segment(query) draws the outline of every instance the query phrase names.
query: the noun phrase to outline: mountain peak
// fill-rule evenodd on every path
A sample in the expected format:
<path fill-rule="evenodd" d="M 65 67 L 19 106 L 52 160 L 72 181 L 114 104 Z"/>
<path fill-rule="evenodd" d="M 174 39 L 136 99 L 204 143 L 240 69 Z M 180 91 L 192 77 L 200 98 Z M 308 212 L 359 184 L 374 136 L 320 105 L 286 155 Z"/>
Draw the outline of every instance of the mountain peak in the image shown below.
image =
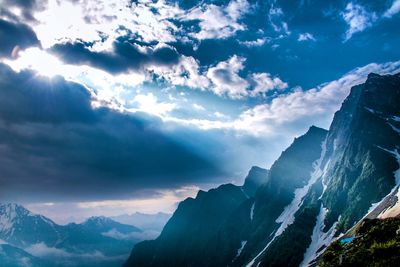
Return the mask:
<path fill-rule="evenodd" d="M 253 196 L 260 185 L 266 182 L 268 178 L 268 174 L 269 170 L 256 166 L 252 166 L 248 174 L 245 179 L 245 181 L 242 187 L 243 189 L 248 195 Z"/>
<path fill-rule="evenodd" d="M 92 216 L 88 218 L 85 222 L 86 223 L 91 223 L 102 224 L 106 224 L 114 222 L 113 220 L 107 217 L 103 216 Z"/>
<path fill-rule="evenodd" d="M 382 76 L 376 73 L 371 72 L 371 73 L 368 74 L 367 79 L 378 78 Z"/>
<path fill-rule="evenodd" d="M 14 203 L 2 203 L 4 204 L 0 204 L 0 217 L 5 217 L 9 219 L 10 220 L 12 220 L 17 217 L 22 216 L 26 216 L 33 215 L 31 212 L 21 205 Z"/>
<path fill-rule="evenodd" d="M 327 132 L 327 130 L 316 126 L 315 125 L 311 125 L 313 126 L 310 126 L 307 132 L 306 133 L 306 134 L 310 133 L 319 132 Z"/>

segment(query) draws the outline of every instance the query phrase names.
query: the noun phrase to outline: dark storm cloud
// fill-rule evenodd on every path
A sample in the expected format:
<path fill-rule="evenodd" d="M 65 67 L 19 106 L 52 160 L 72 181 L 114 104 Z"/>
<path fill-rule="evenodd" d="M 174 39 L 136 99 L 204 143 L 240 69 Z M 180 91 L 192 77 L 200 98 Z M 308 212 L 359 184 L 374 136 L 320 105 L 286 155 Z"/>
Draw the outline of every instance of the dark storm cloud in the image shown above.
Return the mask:
<path fill-rule="evenodd" d="M 37 77 L 34 73 L 26 71 L 16 73 L 6 66 L 0 63 L 0 195 L 4 198 L 38 198 L 42 201 L 49 199 L 80 199 L 84 200 L 95 199 L 132 197 L 137 192 L 144 189 L 172 188 L 183 185 L 215 178 L 220 173 L 209 160 L 167 137 L 155 129 L 155 122 L 151 122 L 104 108 L 92 109 L 90 102 L 90 95 L 84 86 L 66 81 L 59 77 L 51 79 Z"/>
<path fill-rule="evenodd" d="M 1 19 L 0 20 L 0 57 L 11 57 L 13 49 L 17 46 L 21 48 L 26 48 L 32 46 L 38 46 L 39 42 L 37 38 L 35 33 L 33 32 L 31 28 L 24 24 L 20 23 L 15 23 Z"/>
<path fill-rule="evenodd" d="M 125 72 L 131 69 L 139 69 L 145 65 L 149 64 L 166 65 L 171 65 L 177 63 L 179 59 L 179 55 L 174 48 L 168 46 L 164 46 L 152 48 L 144 46 L 143 47 L 147 52 L 139 51 L 138 44 L 121 37 L 114 42 L 112 52 L 95 52 L 90 50 L 89 48 L 91 44 L 81 42 L 58 44 L 55 45 L 49 50 L 56 54 L 65 62 L 71 64 L 85 64 L 102 69 L 111 73 L 120 73 Z"/>

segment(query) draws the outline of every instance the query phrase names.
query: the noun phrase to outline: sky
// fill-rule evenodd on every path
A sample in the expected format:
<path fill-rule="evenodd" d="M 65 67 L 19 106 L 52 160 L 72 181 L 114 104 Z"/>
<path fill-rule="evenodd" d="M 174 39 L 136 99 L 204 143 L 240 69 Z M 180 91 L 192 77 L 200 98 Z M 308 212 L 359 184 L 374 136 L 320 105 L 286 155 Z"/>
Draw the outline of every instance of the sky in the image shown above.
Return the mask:
<path fill-rule="evenodd" d="M 21 203 L 60 222 L 82 219 L 91 215 L 111 216 L 138 211 L 152 213 L 160 211 L 173 212 L 180 200 L 223 183 L 241 184 L 251 165 L 269 168 L 294 138 L 305 133 L 311 125 L 328 128 L 334 113 L 340 106 L 352 86 L 363 82 L 371 71 L 383 74 L 400 72 L 400 0 L 342 0 L 328 1 L 306 0 L 206 0 L 202 1 L 180 0 L 106 0 L 16 0 L 0 0 L 0 201 Z"/>

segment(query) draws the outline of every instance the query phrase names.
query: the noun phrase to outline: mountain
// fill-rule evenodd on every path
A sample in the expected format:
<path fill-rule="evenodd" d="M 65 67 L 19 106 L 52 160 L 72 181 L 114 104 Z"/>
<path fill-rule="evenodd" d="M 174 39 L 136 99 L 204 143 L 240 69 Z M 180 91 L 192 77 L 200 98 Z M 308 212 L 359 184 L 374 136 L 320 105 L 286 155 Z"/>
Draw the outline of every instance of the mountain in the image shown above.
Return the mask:
<path fill-rule="evenodd" d="M 230 184 L 226 184 L 207 192 L 199 191 L 195 199 L 189 198 L 180 203 L 173 215 L 164 228 L 160 236 L 155 241 L 145 241 L 136 246 L 128 261 L 128 265 L 137 266 L 153 266 L 154 264 L 162 266 L 202 266 L 205 262 L 209 262 L 218 252 L 214 248 L 218 238 L 219 231 L 229 217 L 247 198 L 241 187 Z"/>
<path fill-rule="evenodd" d="M 56 244 L 61 236 L 62 228 L 49 219 L 41 215 L 34 214 L 20 205 L 12 203 L 8 204 L 0 204 L 0 238 L 8 242 L 8 243 L 23 247 L 32 244 L 42 242 L 46 244 Z"/>
<path fill-rule="evenodd" d="M 400 207 L 399 195 L 400 175 L 400 75 L 380 75 L 371 73 L 365 83 L 353 87 L 349 95 L 335 114 L 331 125 L 328 131 L 312 126 L 306 134 L 296 139 L 281 155 L 270 168 L 263 183 L 248 191 L 247 187 L 240 188 L 246 193 L 244 198 L 239 194 L 234 198 L 227 192 L 218 188 L 219 197 L 214 199 L 210 197 L 215 191 L 200 192 L 196 199 L 189 199 L 182 202 L 167 224 L 158 239 L 137 244 L 133 249 L 130 257 L 125 266 L 310 266 L 318 264 L 322 254 L 328 245 L 339 236 L 352 230 L 366 218 L 385 218 L 399 213 Z M 224 202 L 219 199 L 231 198 L 234 203 L 224 210 Z M 202 199 L 207 196 L 208 202 L 204 203 Z M 250 170 L 249 175 L 255 172 Z"/>
<path fill-rule="evenodd" d="M 110 218 L 116 221 L 124 224 L 133 225 L 138 227 L 143 230 L 151 230 L 159 232 L 161 232 L 163 228 L 172 215 L 170 214 L 160 212 L 153 214 L 148 214 L 137 212 L 136 213 L 130 214 L 125 214 L 117 216 L 111 217 Z"/>
<path fill-rule="evenodd" d="M 130 250 L 129 247 L 142 240 L 140 236 L 141 230 L 136 227 L 119 223 L 105 217 L 93 217 L 81 224 L 72 223 L 67 225 L 58 225 L 51 220 L 41 215 L 34 214 L 20 205 L 14 204 L 0 204 L 0 239 L 4 240 L 7 244 L 22 250 L 36 257 L 52 262 L 52 265 L 65 266 L 72 262 L 79 263 L 79 266 L 120 266 L 128 255 Z M 107 263 L 102 265 L 98 261 Z"/>
<path fill-rule="evenodd" d="M 93 216 L 95 217 L 91 217 L 81 224 L 82 226 L 93 230 L 107 236 L 113 235 L 113 233 L 118 236 L 118 234 L 122 237 L 129 234 L 134 233 L 139 233 L 143 231 L 136 226 L 124 224 L 115 221 L 109 218 L 102 216 Z"/>
<path fill-rule="evenodd" d="M 0 240 L 0 267 L 50 267 L 51 265 L 34 256 L 19 248 L 10 245 L 5 243 L 2 244 Z"/>
<path fill-rule="evenodd" d="M 270 199 L 270 208 L 284 209 L 283 197 L 294 197 L 294 187 L 292 192 L 279 189 L 289 184 L 293 187 L 296 183 L 303 186 L 306 182 L 302 175 L 312 169 L 312 164 L 321 152 L 321 144 L 326 135 L 326 131 L 312 126 L 306 134 L 294 140 L 293 144 L 288 148 L 274 164 L 269 172 L 260 168 L 252 168 L 242 187 L 228 184 L 206 192 L 200 191 L 195 199 L 188 198 L 180 204 L 160 235 L 156 240 L 143 242 L 135 246 L 126 266 L 225 266 L 240 258 L 247 242 L 253 242 L 253 225 L 257 225 L 260 229 L 267 226 L 261 225 L 261 214 L 256 218 L 256 210 L 268 213 L 259 203 L 264 203 L 264 199 L 259 194 L 259 190 L 269 190 L 280 193 L 276 200 Z M 265 181 L 253 198 L 245 192 L 250 180 L 257 181 Z M 286 176 L 281 173 L 289 167 L 294 171 Z M 289 183 L 290 178 L 298 178 L 294 183 Z M 311 153 L 304 154 L 305 149 L 310 149 Z"/>
<path fill-rule="evenodd" d="M 245 179 L 245 181 L 242 187 L 246 194 L 250 196 L 254 196 L 259 186 L 267 181 L 268 175 L 269 170 L 264 169 L 257 166 L 253 166 L 250 170 L 248 174 Z"/>

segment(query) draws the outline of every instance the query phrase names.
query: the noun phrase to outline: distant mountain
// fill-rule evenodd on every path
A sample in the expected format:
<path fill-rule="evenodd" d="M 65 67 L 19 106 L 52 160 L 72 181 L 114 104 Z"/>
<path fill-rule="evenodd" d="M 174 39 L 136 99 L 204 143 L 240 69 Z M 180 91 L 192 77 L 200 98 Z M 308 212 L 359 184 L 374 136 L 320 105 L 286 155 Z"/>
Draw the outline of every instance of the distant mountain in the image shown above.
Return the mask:
<path fill-rule="evenodd" d="M 140 238 L 141 230 L 136 227 L 119 223 L 105 217 L 93 217 L 81 224 L 72 223 L 67 225 L 59 225 L 47 218 L 41 215 L 34 214 L 20 205 L 14 204 L 0 204 L 0 239 L 4 240 L 7 244 L 18 248 L 24 250 L 32 255 L 51 262 L 54 260 L 53 265 L 63 266 L 68 264 L 72 258 L 74 263 L 79 263 L 79 266 L 99 266 L 99 258 L 108 263 L 103 266 L 118 266 L 122 264 L 124 259 L 129 253 L 129 247 L 138 242 L 144 239 Z M 90 261 L 95 261 L 95 265 Z"/>
<path fill-rule="evenodd" d="M 55 245 L 61 238 L 63 230 L 63 227 L 58 225 L 51 220 L 41 215 L 34 214 L 20 205 L 12 203 L 8 204 L 0 204 L 0 238 L 11 244 L 22 247 L 32 244 L 42 242 L 49 245 Z"/>
<path fill-rule="evenodd" d="M 120 233 L 123 234 L 127 234 L 135 232 L 142 232 L 142 230 L 132 225 L 123 224 L 116 221 L 110 218 L 102 216 L 93 216 L 95 217 L 91 217 L 81 224 L 83 226 L 91 229 L 101 233 L 106 233 L 111 231 L 115 231 Z"/>
<path fill-rule="evenodd" d="M 33 256 L 25 251 L 19 248 L 3 243 L 3 245 L 0 240 L 0 267 L 50 267 L 51 265 L 42 260 L 38 258 Z"/>
<path fill-rule="evenodd" d="M 270 168 L 264 181 L 254 186 L 247 185 L 240 188 L 244 196 L 240 194 L 237 187 L 229 185 L 206 192 L 200 192 L 196 198 L 183 201 L 167 224 L 160 236 L 156 240 L 139 243 L 133 249 L 130 257 L 125 266 L 287 266 L 310 266 L 317 265 L 326 247 L 341 234 L 348 233 L 365 218 L 387 218 L 400 213 L 400 190 L 400 75 L 384 75 L 370 74 L 365 83 L 352 88 L 350 93 L 335 116 L 328 131 L 312 126 L 306 134 L 298 138 L 287 148 Z M 249 172 L 249 176 L 263 177 L 263 172 L 256 169 Z"/>
<path fill-rule="evenodd" d="M 161 231 L 171 216 L 171 214 L 164 213 L 160 212 L 153 214 L 148 214 L 137 212 L 136 213 L 130 214 L 125 214 L 117 216 L 111 217 L 110 218 L 116 221 L 124 224 L 133 225 L 138 227 L 143 230 L 153 230 L 158 232 L 162 232 Z"/>

